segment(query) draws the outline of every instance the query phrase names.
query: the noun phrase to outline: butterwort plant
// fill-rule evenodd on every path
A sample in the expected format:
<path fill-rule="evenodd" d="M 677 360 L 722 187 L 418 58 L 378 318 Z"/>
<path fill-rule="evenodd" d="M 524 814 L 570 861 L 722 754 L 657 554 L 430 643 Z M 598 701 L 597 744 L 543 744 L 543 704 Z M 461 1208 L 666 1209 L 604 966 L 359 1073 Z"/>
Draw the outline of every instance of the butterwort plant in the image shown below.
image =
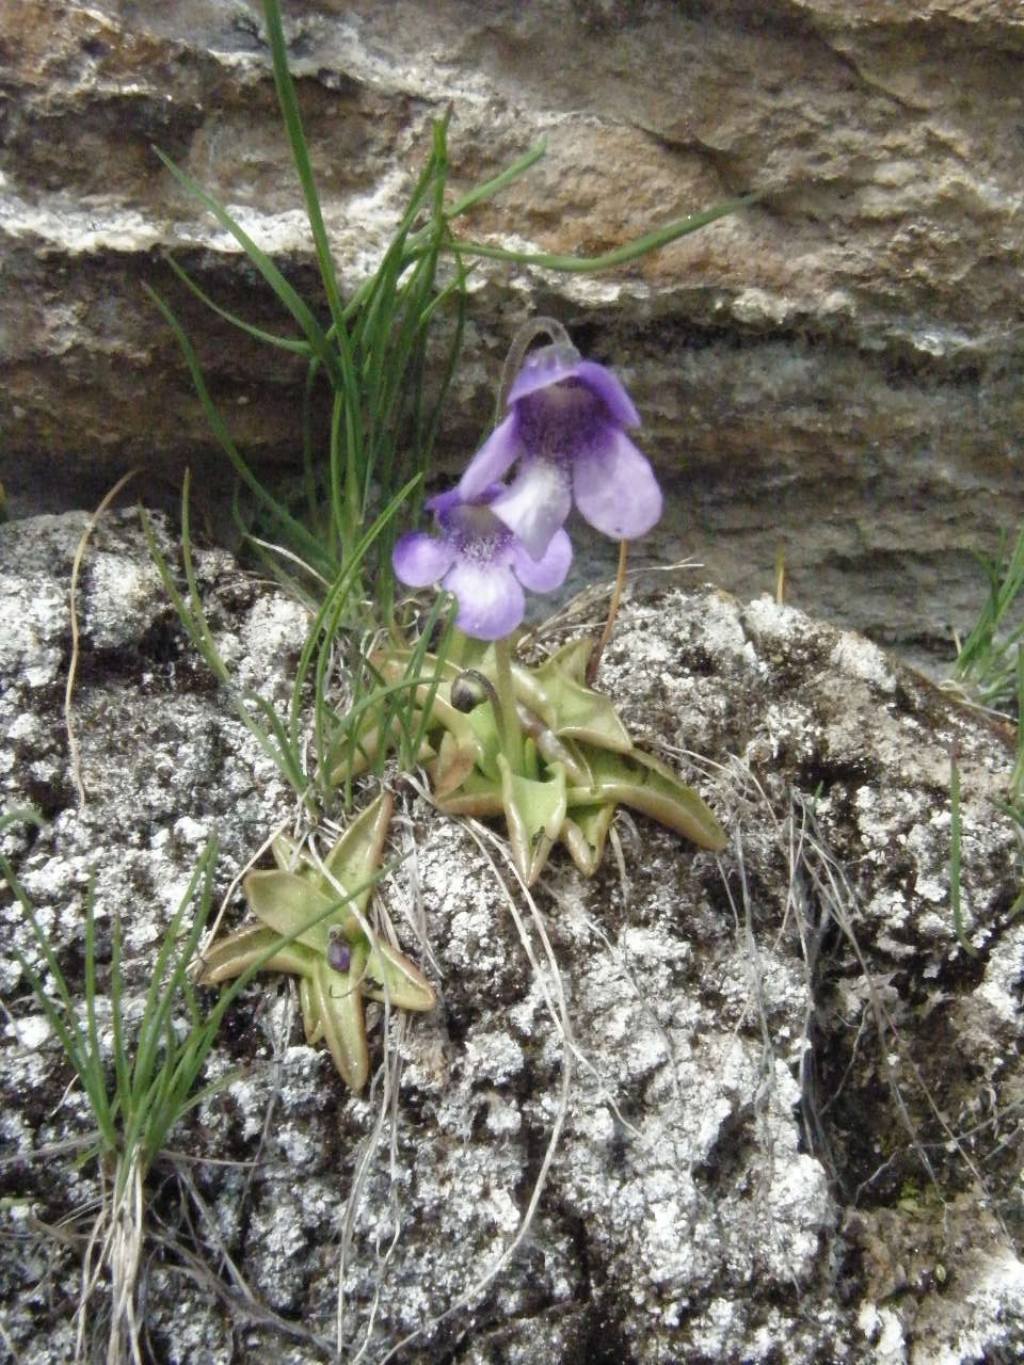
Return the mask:
<path fill-rule="evenodd" d="M 198 979 L 202 984 L 217 985 L 255 970 L 290 973 L 298 978 L 300 1003 L 307 1043 L 326 1042 L 338 1073 L 354 1091 L 361 1089 L 368 1078 L 369 1062 L 364 1015 L 364 998 L 415 1011 L 430 1010 L 436 1002 L 434 991 L 417 966 L 395 948 L 370 923 L 369 902 L 374 884 L 381 874 L 381 861 L 393 810 L 393 797 L 383 792 L 350 825 L 322 858 L 315 858 L 282 835 L 272 841 L 275 869 L 248 873 L 244 883 L 246 898 L 259 923 L 228 934 L 206 949 L 199 961 Z"/>
<path fill-rule="evenodd" d="M 373 274 L 348 292 L 334 255 L 294 81 L 280 0 L 261 0 L 276 90 L 307 216 L 322 289 L 308 302 L 228 209 L 161 151 L 162 166 L 234 239 L 281 308 L 285 330 L 257 327 L 210 298 L 179 264 L 168 263 L 181 285 L 245 337 L 306 364 L 301 489 L 269 490 L 249 467 L 207 385 L 195 350 L 169 303 L 154 292 L 153 301 L 176 337 L 212 430 L 246 492 L 238 512 L 249 546 L 311 610 L 310 626 L 284 716 L 261 695 L 231 687 L 240 715 L 299 795 L 308 829 L 297 844 L 274 841 L 275 869 L 251 873 L 244 886 L 256 922 L 205 947 L 195 970 L 206 984 L 243 982 L 260 969 L 297 976 L 307 1038 L 327 1043 L 341 1077 L 358 1090 L 369 1074 L 362 1004 L 368 999 L 415 1011 L 432 1006 L 430 983 L 374 926 L 367 884 L 378 879 L 391 806 L 385 798 L 365 811 L 321 858 L 316 855 L 315 828 L 361 796 L 360 773 L 381 777 L 393 752 L 402 765 L 426 764 L 438 805 L 454 814 L 505 817 L 517 868 L 526 882 L 536 881 L 554 844 L 561 841 L 584 872 L 596 869 L 617 804 L 629 804 L 713 849 L 725 838 L 709 808 L 661 764 L 635 747 L 610 702 L 592 686 L 624 575 L 625 546 L 657 523 L 663 503 L 655 475 L 633 438 L 640 417 L 615 373 L 579 354 L 561 327 L 544 318 L 516 340 L 500 383 L 497 422 L 456 485 L 425 504 L 432 523 L 396 539 L 402 510 L 429 474 L 436 436 L 460 354 L 473 261 L 486 258 L 573 274 L 617 269 L 756 200 L 751 193 L 664 225 L 597 256 L 521 251 L 474 239 L 474 210 L 518 180 L 544 155 L 543 143 L 527 150 L 498 174 L 453 198 L 449 192 L 448 115 L 431 124 L 429 154 L 392 239 Z M 549 593 L 563 584 L 574 554 L 566 524 L 574 506 L 585 521 L 620 543 L 620 573 L 604 637 L 574 642 L 533 668 L 514 657 L 529 592 Z M 182 557 L 187 594 L 151 543 L 165 582 L 188 632 L 222 683 L 232 683 L 204 616 L 188 551 L 187 486 L 183 498 Z M 440 588 L 418 639 L 393 609 L 395 580 L 411 588 Z M 446 314 L 449 344 L 439 375 L 427 361 L 433 325 Z M 432 636 L 454 601 L 455 628 Z M 305 703 L 312 692 L 314 707 L 309 736 Z M 392 643 L 372 650 L 386 630 Z"/>
<path fill-rule="evenodd" d="M 705 802 L 657 759 L 637 749 L 609 700 L 591 686 L 597 641 L 574 641 L 534 668 L 513 657 L 514 636 L 525 614 L 525 591 L 549 591 L 563 584 L 573 552 L 564 524 L 574 504 L 587 522 L 624 543 L 649 531 L 661 516 L 662 495 L 650 463 L 626 433 L 639 425 L 639 415 L 615 373 L 580 356 L 558 324 L 543 320 L 550 343 L 527 355 L 522 339 L 512 346 L 513 374 L 501 387 L 506 414 L 475 455 L 456 486 L 425 504 L 435 520 L 432 532 L 411 531 L 397 541 L 392 560 L 397 579 L 415 589 L 434 584 L 457 598 L 456 637 L 444 661 L 428 656 L 414 703 L 423 707 L 421 760 L 427 763 L 438 805 L 451 814 L 505 817 L 516 868 L 526 884 L 536 882 L 554 845 L 561 841 L 586 875 L 596 871 L 616 806 L 629 804 L 709 849 L 723 848 L 726 835 Z M 385 679 L 405 676 L 409 649 L 397 646 L 374 660 Z M 363 752 L 377 752 L 383 737 L 368 718 Z"/>
<path fill-rule="evenodd" d="M 406 730 L 421 737 L 415 759 L 427 767 L 436 804 L 449 815 L 505 819 L 514 865 L 526 886 L 538 880 L 555 845 L 562 843 L 585 876 L 597 871 L 617 806 L 628 805 L 708 849 L 722 849 L 726 835 L 705 802 L 660 761 L 636 747 L 610 700 L 592 686 L 592 664 L 604 641 L 578 638 L 532 667 L 514 657 L 528 592 L 550 592 L 563 584 L 574 554 L 565 523 L 574 504 L 589 523 L 625 542 L 650 530 L 661 514 L 662 496 L 649 461 L 626 435 L 640 420 L 620 380 L 608 369 L 579 357 L 558 325 L 546 320 L 525 332 L 548 331 L 550 344 L 528 355 L 519 337 L 498 398 L 507 414 L 470 462 L 459 484 L 426 501 L 431 528 L 407 532 L 396 541 L 391 559 L 397 580 L 416 589 L 434 586 L 456 599 L 455 625 L 443 655 L 401 638 L 370 659 L 385 695 L 390 688 L 410 691 Z M 431 1009 L 436 995 L 423 973 L 370 923 L 370 892 L 380 876 L 393 799 L 385 792 L 320 857 L 280 836 L 272 843 L 276 869 L 249 873 L 243 886 L 256 922 L 208 945 L 197 964 L 199 981 L 212 986 L 264 969 L 296 976 L 307 1041 L 326 1043 L 339 1075 L 356 1091 L 369 1078 L 364 1000 L 414 1011 Z M 397 730 L 386 706 L 365 706 L 353 737 L 328 764 L 328 784 L 351 783 L 396 746 Z"/>

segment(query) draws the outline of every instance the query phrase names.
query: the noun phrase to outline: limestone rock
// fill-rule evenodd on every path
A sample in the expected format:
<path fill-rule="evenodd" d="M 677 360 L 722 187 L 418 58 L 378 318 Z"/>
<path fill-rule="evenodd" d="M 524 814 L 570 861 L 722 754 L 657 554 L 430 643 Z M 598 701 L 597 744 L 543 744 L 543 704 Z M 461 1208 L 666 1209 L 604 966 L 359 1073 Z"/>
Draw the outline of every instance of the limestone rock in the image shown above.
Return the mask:
<path fill-rule="evenodd" d="M 430 120 L 452 105 L 453 188 L 479 182 L 545 135 L 548 159 L 466 225 L 475 236 L 561 251 L 602 252 L 655 225 L 754 185 L 770 192 L 762 203 L 630 268 L 589 280 L 495 267 L 477 272 L 467 350 L 443 435 L 448 469 L 464 460 L 486 426 L 503 351 L 516 324 L 531 308 L 557 313 L 594 357 L 620 366 L 646 419 L 642 440 L 668 482 L 671 512 L 649 548 L 652 558 L 697 556 L 717 580 L 748 595 L 770 587 L 777 548 L 784 546 L 793 591 L 804 605 L 888 639 L 934 646 L 967 623 L 981 587 L 969 554 L 1020 520 L 1022 161 L 1019 127 L 1024 29 L 1016 0 L 945 0 L 907 5 L 885 0 L 733 0 L 715 5 L 591 0 L 502 3 L 306 0 L 285 5 L 294 69 L 339 267 L 351 287 L 377 259 L 426 150 Z M 267 327 L 283 324 L 232 243 L 158 164 L 155 143 L 228 203 L 303 289 L 315 287 L 297 185 L 284 148 L 256 0 L 112 1 L 8 0 L 0 17 L 0 96 L 7 106 L 0 152 L 0 388 L 7 460 L 3 478 L 16 509 L 82 506 L 133 463 L 149 471 L 149 496 L 173 496 L 184 464 L 203 469 L 206 491 L 229 482 L 171 337 L 140 291 L 145 281 L 168 293 L 187 321 L 239 442 L 258 463 L 296 460 L 298 374 L 204 313 L 174 282 L 161 258 L 172 250 L 223 303 Z"/>
<path fill-rule="evenodd" d="M 796 609 L 663 583 L 628 603 L 601 677 L 635 733 L 699 785 L 731 834 L 718 859 L 641 820 L 618 822 L 623 852 L 589 882 L 556 856 L 530 905 L 512 880 L 494 832 L 444 820 L 406 788 L 394 836 L 402 860 L 381 892 L 403 934 L 422 911 L 440 1007 L 388 1030 L 396 1106 L 381 1109 L 381 1076 L 364 1097 L 345 1093 L 324 1051 L 302 1045 L 288 983 L 263 976 L 230 1011 L 207 1070 L 228 1083 L 173 1132 L 174 1152 L 149 1185 L 146 1321 L 155 1359 L 307 1362 L 332 1358 L 342 1246 L 346 1352 L 376 1362 L 414 1333 L 401 1358 L 424 1361 L 677 1360 L 897 1361 L 1014 1359 L 1024 1348 L 1020 1123 L 1024 925 L 1007 917 L 1022 874 L 1011 826 L 1000 811 L 1012 753 L 1005 734 L 860 638 L 817 623 Z M 0 780 L 9 807 L 35 802 L 49 823 L 4 839 L 65 971 L 80 986 L 84 896 L 92 875 L 102 951 L 115 910 L 125 926 L 126 1019 L 135 1019 L 162 933 L 207 835 L 220 835 L 222 892 L 278 822 L 293 818 L 294 800 L 183 639 L 130 515 L 101 523 L 85 561 L 80 598 L 82 649 L 73 713 L 88 804 L 74 796 L 62 709 L 69 645 L 68 570 L 84 521 L 76 514 L 0 527 L 2 615 L 18 627 L 0 639 Z M 88 1131 L 88 1111 L 10 949 L 34 952 L 19 909 L 3 905 L 1 1103 L 3 1211 L 19 1238 L 0 1241 L 5 1333 L 22 1360 L 63 1363 L 72 1352 L 77 1253 L 47 1231 L 96 1195 L 95 1170 L 45 1150 Z M 283 705 L 305 627 L 304 614 L 216 551 L 199 551 L 196 570 L 212 628 L 237 676 Z M 978 957 L 959 946 L 948 905 L 948 760 L 955 741 L 963 773 L 965 931 Z M 584 627 L 592 605 L 550 623 L 537 646 Z M 518 1237 L 540 1181 L 528 1235 Z"/>

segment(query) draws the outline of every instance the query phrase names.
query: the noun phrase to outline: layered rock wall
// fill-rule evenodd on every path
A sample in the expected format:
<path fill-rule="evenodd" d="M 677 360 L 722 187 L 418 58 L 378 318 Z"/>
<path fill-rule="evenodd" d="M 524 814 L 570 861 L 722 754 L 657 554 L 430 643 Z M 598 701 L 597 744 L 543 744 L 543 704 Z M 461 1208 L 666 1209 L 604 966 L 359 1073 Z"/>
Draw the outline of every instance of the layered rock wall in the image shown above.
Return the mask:
<path fill-rule="evenodd" d="M 348 286 L 372 267 L 428 150 L 430 121 L 450 107 L 454 188 L 491 176 L 543 135 L 548 158 L 466 226 L 477 237 L 564 252 L 609 250 L 650 227 L 753 186 L 769 191 L 763 202 L 637 264 L 595 279 L 492 266 L 476 272 L 469 342 L 443 437 L 447 462 L 458 463 L 485 429 L 504 349 L 517 323 L 534 307 L 557 313 L 595 357 L 619 365 L 645 417 L 643 440 L 671 490 L 669 517 L 644 551 L 652 558 L 695 556 L 725 585 L 745 591 L 770 585 L 777 549 L 784 548 L 794 599 L 893 640 L 941 639 L 950 622 L 964 626 L 981 589 L 969 555 L 1020 518 L 1021 320 L 1024 20 L 1015 0 L 846 0 L 543 0 L 520 3 L 287 0 L 283 7 L 299 93 L 336 254 Z M 172 338 L 140 290 L 147 281 L 166 292 L 189 326 L 240 444 L 257 462 L 294 460 L 299 371 L 234 335 L 186 296 L 161 259 L 171 249 L 224 304 L 267 326 L 283 322 L 233 243 L 163 169 L 152 149 L 157 144 L 226 203 L 301 286 L 314 287 L 308 234 L 279 122 L 258 4 L 242 1 L 8 0 L 0 14 L 0 384 L 7 491 L 15 510 L 83 505 L 133 463 L 149 472 L 149 496 L 174 493 L 186 462 L 223 487 L 228 480 Z"/>

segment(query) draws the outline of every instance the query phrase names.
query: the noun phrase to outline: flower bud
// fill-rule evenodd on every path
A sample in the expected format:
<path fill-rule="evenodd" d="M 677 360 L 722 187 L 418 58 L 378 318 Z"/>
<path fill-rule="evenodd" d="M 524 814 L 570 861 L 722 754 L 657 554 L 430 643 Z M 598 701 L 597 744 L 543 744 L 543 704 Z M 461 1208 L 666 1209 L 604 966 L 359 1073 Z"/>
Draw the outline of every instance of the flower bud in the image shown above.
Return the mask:
<path fill-rule="evenodd" d="M 452 682 L 450 695 L 451 703 L 459 712 L 468 713 L 488 699 L 489 690 L 484 679 L 474 670 L 467 670 Z"/>
<path fill-rule="evenodd" d="M 348 944 L 342 939 L 338 937 L 332 937 L 329 942 L 326 955 L 328 964 L 335 971 L 345 973 L 351 968 L 351 950 Z"/>

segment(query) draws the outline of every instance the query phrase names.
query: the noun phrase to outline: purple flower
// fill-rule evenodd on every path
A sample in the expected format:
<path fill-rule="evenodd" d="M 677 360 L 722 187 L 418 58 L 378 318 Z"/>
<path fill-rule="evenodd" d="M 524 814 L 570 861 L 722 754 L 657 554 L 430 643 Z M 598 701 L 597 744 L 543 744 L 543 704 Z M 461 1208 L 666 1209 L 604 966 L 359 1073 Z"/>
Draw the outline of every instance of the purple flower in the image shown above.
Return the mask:
<path fill-rule="evenodd" d="M 457 597 L 459 608 L 455 624 L 466 634 L 485 641 L 503 638 L 521 623 L 525 610 L 524 587 L 534 591 L 550 591 L 563 583 L 573 556 L 568 534 L 557 529 L 541 556 L 531 556 L 505 523 L 496 518 L 490 504 L 506 492 L 501 484 L 486 485 L 474 499 L 466 499 L 455 489 L 428 500 L 425 506 L 434 513 L 439 533 L 437 538 L 423 532 L 412 532 L 400 537 L 393 550 L 393 567 L 398 580 L 415 588 L 437 583 Z"/>
<path fill-rule="evenodd" d="M 471 502 L 519 460 L 517 475 L 511 485 L 490 501 L 492 513 L 513 532 L 533 557 L 539 560 L 568 516 L 573 499 L 584 518 L 599 531 L 617 539 L 632 539 L 647 532 L 661 516 L 662 495 L 649 462 L 625 434 L 624 428 L 640 425 L 636 409 L 617 377 L 599 363 L 583 360 L 573 347 L 555 343 L 529 354 L 507 397 L 510 412 L 475 455 L 457 487 L 462 497 Z"/>

